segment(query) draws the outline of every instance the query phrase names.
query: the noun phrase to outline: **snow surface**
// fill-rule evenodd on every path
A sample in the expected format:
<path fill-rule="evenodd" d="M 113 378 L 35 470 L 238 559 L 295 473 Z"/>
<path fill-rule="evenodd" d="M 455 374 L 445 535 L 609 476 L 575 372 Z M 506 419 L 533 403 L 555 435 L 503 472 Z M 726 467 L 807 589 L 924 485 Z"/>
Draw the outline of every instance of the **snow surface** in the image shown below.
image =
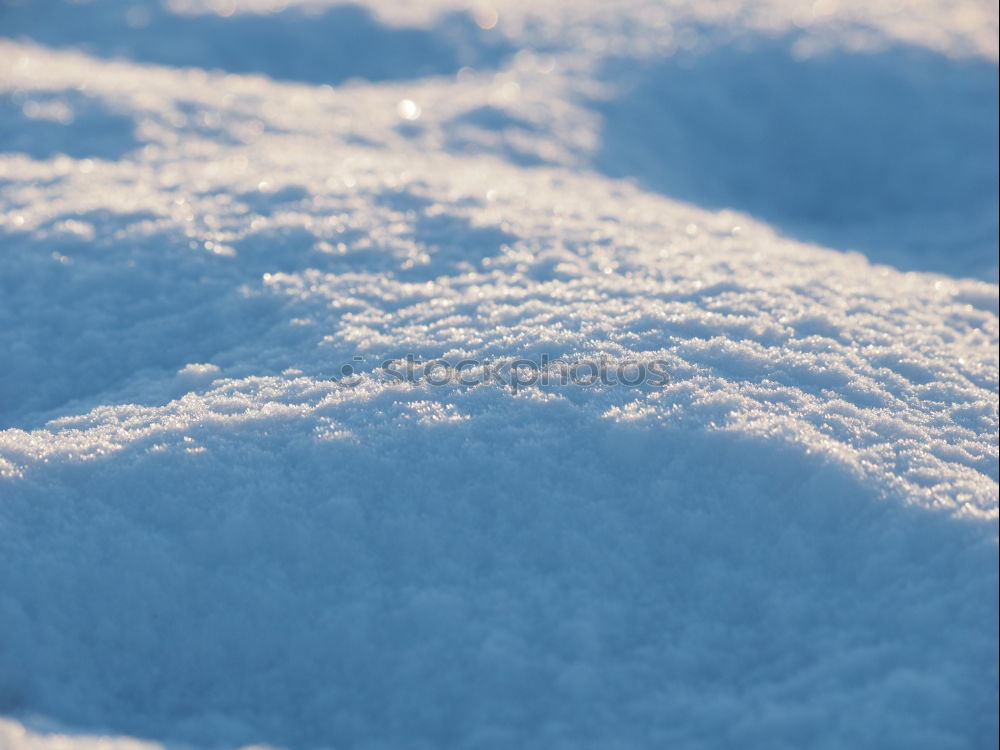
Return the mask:
<path fill-rule="evenodd" d="M 735 1 L 715 4 L 530 2 L 334 5 L 221 0 L 217 2 L 0 3 L 0 593 L 0 748 L 228 748 L 250 744 L 295 748 L 981 748 L 997 746 L 998 583 L 997 9 L 989 2 Z M 445 386 L 388 379 L 378 364 L 408 354 L 424 359 L 663 361 L 668 385 Z"/>

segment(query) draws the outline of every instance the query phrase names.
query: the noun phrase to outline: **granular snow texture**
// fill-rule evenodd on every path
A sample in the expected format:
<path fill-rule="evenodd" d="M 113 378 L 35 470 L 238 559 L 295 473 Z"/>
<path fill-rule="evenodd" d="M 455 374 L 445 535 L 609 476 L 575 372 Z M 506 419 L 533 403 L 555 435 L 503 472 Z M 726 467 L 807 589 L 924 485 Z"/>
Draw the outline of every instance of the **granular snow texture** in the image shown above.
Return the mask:
<path fill-rule="evenodd" d="M 284 748 L 782 748 L 977 749 L 997 746 L 998 564 L 997 10 L 989 3 L 736 2 L 697 8 L 678 3 L 377 3 L 361 6 L 219 1 L 0 4 L 0 749 Z M 513 361 L 583 363 L 572 382 L 519 380 Z M 601 383 L 599 373 L 639 373 L 642 383 Z M 438 376 L 463 360 L 462 383 Z M 415 376 L 399 377 L 409 354 Z"/>

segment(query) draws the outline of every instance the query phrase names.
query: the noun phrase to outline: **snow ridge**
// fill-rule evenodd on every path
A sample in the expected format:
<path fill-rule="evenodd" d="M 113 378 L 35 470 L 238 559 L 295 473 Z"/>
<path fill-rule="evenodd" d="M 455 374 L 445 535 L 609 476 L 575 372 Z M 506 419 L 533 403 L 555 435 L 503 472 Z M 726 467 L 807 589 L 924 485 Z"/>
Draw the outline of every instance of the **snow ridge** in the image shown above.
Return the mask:
<path fill-rule="evenodd" d="M 806 19 L 779 1 L 702 16 L 667 4 L 535 10 L 523 4 L 467 10 L 436 2 L 408 9 L 213 4 L 211 13 L 181 4 L 66 5 L 65 23 L 48 25 L 34 6 L 7 6 L 9 39 L 0 41 L 0 352 L 0 748 L 235 747 L 256 744 L 294 748 L 986 747 L 997 737 L 998 293 L 996 282 L 996 60 L 969 18 L 926 2 L 902 14 L 840 2 Z M 632 385 L 407 382 L 385 376 L 380 363 L 405 356 L 486 366 L 515 359 L 663 363 L 669 382 Z M 684 130 L 684 107 L 771 127 L 759 103 L 794 109 L 813 181 L 800 191 L 744 130 L 713 131 L 714 120 Z M 864 122 L 831 147 L 814 83 L 828 77 L 845 88 L 850 113 L 894 92 L 882 123 Z M 897 152 L 898 172 L 863 163 L 907 110 L 932 96 L 947 96 L 948 113 L 917 119 Z M 324 57 L 323 32 L 361 41 L 351 55 Z M 751 98 L 739 60 L 768 83 Z M 859 195 L 841 181 L 854 174 L 867 180 Z M 941 178 L 911 192 L 914 175 Z M 978 53 L 958 60 L 955 38 Z M 774 85 L 793 70 L 800 88 Z"/>

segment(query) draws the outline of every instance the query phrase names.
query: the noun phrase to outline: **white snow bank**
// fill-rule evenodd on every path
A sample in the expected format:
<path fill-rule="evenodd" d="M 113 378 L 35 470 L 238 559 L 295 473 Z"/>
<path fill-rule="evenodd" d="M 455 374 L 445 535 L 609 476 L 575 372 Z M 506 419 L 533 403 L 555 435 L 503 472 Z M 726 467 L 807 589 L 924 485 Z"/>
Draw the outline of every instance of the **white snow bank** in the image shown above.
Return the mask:
<path fill-rule="evenodd" d="M 132 738 L 101 735 L 67 735 L 47 725 L 43 728 L 33 727 L 29 728 L 18 722 L 0 717 L 0 747 L 22 750 L 65 750 L 70 747 L 74 750 L 152 750 L 163 746 L 156 743 L 143 741 Z"/>
<path fill-rule="evenodd" d="M 331 17 L 375 41 L 349 84 L 351 56 L 326 78 L 298 60 L 273 68 L 302 18 L 278 13 L 276 38 L 260 18 L 179 16 L 151 6 L 144 25 L 109 3 L 100 17 L 142 34 L 117 41 L 81 24 L 45 27 L 29 6 L 10 11 L 21 40 L 0 42 L 0 150 L 0 350 L 8 354 L 0 382 L 0 588 L 0 747 L 132 747 L 127 735 L 171 746 L 406 747 L 798 747 L 979 748 L 996 738 L 998 293 L 980 264 L 996 215 L 956 199 L 934 220 L 900 186 L 931 160 L 917 158 L 867 192 L 870 200 L 901 200 L 874 224 L 846 222 L 877 249 L 879 234 L 933 233 L 931 257 L 952 275 L 909 273 L 779 235 L 781 218 L 697 207 L 645 189 L 666 173 L 648 129 L 635 132 L 631 184 L 580 168 L 630 150 L 609 121 L 642 109 L 631 94 L 607 98 L 616 65 L 648 82 L 661 10 L 590 11 L 574 26 L 557 6 L 535 24 L 524 8 L 450 19 L 334 10 Z M 387 376 L 380 363 L 410 354 L 421 360 L 660 362 L 670 381 L 633 386 L 406 383 Z M 934 47 L 949 81 L 947 25 L 929 4 L 924 26 L 885 20 L 885 35 Z M 962 166 L 939 196 L 980 195 L 985 167 L 949 141 Z M 231 73 L 149 66 L 181 30 L 193 32 L 193 63 Z M 738 139 L 724 142 L 757 179 L 766 165 Z M 225 34 L 236 57 L 210 57 L 215 34 Z M 247 31 L 276 44 L 249 55 Z M 951 120 L 982 115 L 975 96 Z M 622 39 L 641 27 L 630 64 Z M 397 59 L 378 45 L 412 42 Z M 161 44 L 140 54 L 129 39 Z M 411 66 L 427 56 L 430 78 Z"/>

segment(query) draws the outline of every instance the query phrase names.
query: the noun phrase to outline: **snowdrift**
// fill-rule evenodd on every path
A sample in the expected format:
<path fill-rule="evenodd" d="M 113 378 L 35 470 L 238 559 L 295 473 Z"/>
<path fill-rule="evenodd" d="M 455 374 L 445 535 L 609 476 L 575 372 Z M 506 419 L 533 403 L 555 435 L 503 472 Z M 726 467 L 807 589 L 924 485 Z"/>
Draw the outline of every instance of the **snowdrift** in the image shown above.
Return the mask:
<path fill-rule="evenodd" d="M 297 748 L 984 748 L 997 739 L 997 613 L 998 378 L 996 14 L 983 6 L 831 4 L 808 14 L 784 2 L 711 9 L 653 5 L 344 6 L 118 3 L 2 6 L 0 85 L 0 747 L 230 748 L 251 745 Z M 488 379 L 517 361 L 583 363 L 621 373 L 656 362 L 666 377 L 605 384 L 593 376 L 515 384 Z M 439 378 L 428 362 L 465 363 L 464 380 Z M 421 363 L 414 378 L 390 377 L 387 361 Z"/>

